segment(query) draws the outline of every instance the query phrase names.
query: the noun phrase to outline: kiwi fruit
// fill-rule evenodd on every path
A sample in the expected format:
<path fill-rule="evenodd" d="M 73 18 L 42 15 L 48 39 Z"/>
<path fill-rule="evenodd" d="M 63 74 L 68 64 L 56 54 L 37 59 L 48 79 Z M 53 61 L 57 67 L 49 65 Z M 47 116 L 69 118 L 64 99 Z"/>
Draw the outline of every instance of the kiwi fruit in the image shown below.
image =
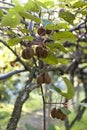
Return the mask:
<path fill-rule="evenodd" d="M 33 57 L 34 53 L 34 52 L 33 48 L 29 47 L 25 48 L 22 52 L 22 57 L 25 59 L 29 59 Z"/>
<path fill-rule="evenodd" d="M 51 78 L 47 72 L 42 72 L 44 73 L 40 73 L 37 78 L 37 84 L 38 84 L 42 85 L 40 84 L 45 83 L 47 84 L 51 83 Z"/>
<path fill-rule="evenodd" d="M 43 47 L 39 45 L 35 48 L 35 53 L 38 57 L 42 57 L 43 49 Z"/>
<path fill-rule="evenodd" d="M 61 120 L 65 120 L 67 117 L 67 115 L 63 113 L 62 114 Z"/>
<path fill-rule="evenodd" d="M 67 115 L 62 112 L 61 109 L 57 109 L 55 115 L 56 118 L 58 119 L 65 120 L 67 116 Z"/>
<path fill-rule="evenodd" d="M 43 27 L 39 27 L 37 30 L 37 32 L 40 36 L 44 36 L 46 33 L 45 29 Z"/>
<path fill-rule="evenodd" d="M 57 109 L 55 115 L 55 116 L 57 119 L 61 119 L 62 113 L 60 109 Z"/>
<path fill-rule="evenodd" d="M 47 49 L 43 49 L 41 56 L 42 58 L 46 58 L 48 56 L 48 52 Z"/>
<path fill-rule="evenodd" d="M 51 83 L 51 78 L 49 74 L 47 73 L 45 73 L 44 76 L 44 83 L 49 84 Z"/>
<path fill-rule="evenodd" d="M 39 74 L 37 78 L 37 84 L 41 85 L 44 81 L 43 76 L 43 74 Z"/>
<path fill-rule="evenodd" d="M 54 118 L 55 118 L 56 108 L 55 106 L 53 109 L 52 107 L 51 113 L 51 117 Z"/>

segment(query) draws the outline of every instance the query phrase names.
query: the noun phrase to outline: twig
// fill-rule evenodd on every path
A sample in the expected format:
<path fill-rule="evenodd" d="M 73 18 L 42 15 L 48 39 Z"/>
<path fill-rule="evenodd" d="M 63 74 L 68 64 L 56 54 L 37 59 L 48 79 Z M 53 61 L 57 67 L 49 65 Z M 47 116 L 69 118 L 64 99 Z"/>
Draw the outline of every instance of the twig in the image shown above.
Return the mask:
<path fill-rule="evenodd" d="M 9 7 L 0 6 L 0 9 L 9 9 Z"/>
<path fill-rule="evenodd" d="M 9 5 L 10 6 L 16 6 L 14 4 L 3 1 L 0 1 L 0 3 Z"/>
<path fill-rule="evenodd" d="M 83 107 L 83 108 L 80 106 L 79 106 L 77 115 L 75 117 L 70 124 L 70 128 L 72 128 L 72 127 L 78 119 L 79 120 L 80 120 L 83 114 L 86 109 L 86 107 Z M 86 103 L 87 101 L 87 97 L 81 101 L 82 104 L 82 102 Z"/>
<path fill-rule="evenodd" d="M 77 26 L 72 28 L 69 30 L 70 32 L 75 31 L 81 29 L 85 27 L 85 23 L 83 22 L 77 25 Z"/>
<path fill-rule="evenodd" d="M 46 130 L 46 107 L 44 95 L 42 85 L 41 88 L 42 95 L 43 105 L 43 126 L 44 124 L 43 129 L 44 130 Z"/>
<path fill-rule="evenodd" d="M 6 74 L 0 75 L 0 80 L 3 80 L 8 78 L 16 74 L 26 71 L 27 70 L 24 69 L 20 70 L 15 70 Z"/>
<path fill-rule="evenodd" d="M 22 90 L 20 92 L 16 100 L 12 114 L 10 120 L 9 118 L 9 122 L 8 122 L 6 130 L 16 130 L 18 122 L 20 118 L 22 110 L 23 105 L 25 102 L 29 97 L 29 93 L 33 90 L 39 86 L 35 83 L 31 83 L 26 86 L 28 87 L 26 87 Z"/>

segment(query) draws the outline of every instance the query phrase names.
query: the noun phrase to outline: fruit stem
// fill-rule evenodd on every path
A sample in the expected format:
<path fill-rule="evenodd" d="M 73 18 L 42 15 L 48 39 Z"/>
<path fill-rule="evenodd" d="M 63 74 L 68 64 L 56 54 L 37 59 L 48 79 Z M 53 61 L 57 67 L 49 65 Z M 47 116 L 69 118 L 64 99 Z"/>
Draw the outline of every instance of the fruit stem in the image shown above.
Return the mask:
<path fill-rule="evenodd" d="M 41 84 L 41 90 L 43 103 L 43 130 L 46 130 L 46 106 L 45 101 L 43 89 Z"/>

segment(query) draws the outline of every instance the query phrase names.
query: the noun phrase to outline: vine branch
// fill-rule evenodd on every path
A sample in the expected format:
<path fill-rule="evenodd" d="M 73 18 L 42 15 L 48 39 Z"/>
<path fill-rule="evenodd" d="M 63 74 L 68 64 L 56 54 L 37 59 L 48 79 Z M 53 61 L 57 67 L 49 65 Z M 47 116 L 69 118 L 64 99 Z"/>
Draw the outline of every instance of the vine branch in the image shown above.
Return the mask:
<path fill-rule="evenodd" d="M 15 70 L 6 74 L 0 75 L 0 80 L 3 80 L 8 78 L 14 75 L 19 73 L 27 71 L 24 69 L 20 70 Z"/>

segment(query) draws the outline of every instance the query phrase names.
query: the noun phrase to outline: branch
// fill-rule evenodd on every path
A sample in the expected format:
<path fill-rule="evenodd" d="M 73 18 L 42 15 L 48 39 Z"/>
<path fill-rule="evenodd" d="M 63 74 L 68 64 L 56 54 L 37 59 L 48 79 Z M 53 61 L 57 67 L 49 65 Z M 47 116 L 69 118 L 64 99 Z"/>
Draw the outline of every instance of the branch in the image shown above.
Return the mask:
<path fill-rule="evenodd" d="M 17 98 L 15 103 L 13 112 L 10 119 L 8 124 L 6 130 L 16 130 L 18 122 L 20 118 L 22 110 L 23 105 L 25 102 L 29 97 L 29 93 L 33 90 L 39 86 L 35 83 L 31 83 L 29 84 L 20 92 L 18 97 Z"/>
<path fill-rule="evenodd" d="M 8 78 L 16 74 L 26 71 L 27 70 L 24 69 L 20 70 L 15 70 L 6 74 L 0 75 L 0 80 L 3 80 Z"/>
<path fill-rule="evenodd" d="M 9 7 L 0 6 L 0 9 L 9 9 Z"/>
<path fill-rule="evenodd" d="M 81 110 L 81 106 L 79 106 L 77 115 L 75 117 L 72 121 L 70 125 L 70 129 L 78 119 L 78 122 L 81 118 L 83 114 L 86 109 L 86 107 L 82 107 L 82 108 Z M 85 99 L 80 102 L 84 102 L 87 103 L 87 96 Z"/>
<path fill-rule="evenodd" d="M 9 5 L 10 6 L 16 6 L 14 4 L 3 1 L 0 1 L 0 3 Z"/>
<path fill-rule="evenodd" d="M 20 118 L 22 110 L 23 105 L 28 98 L 29 97 L 29 93 L 36 88 L 39 87 L 36 82 L 34 82 L 32 83 L 33 78 L 36 70 L 34 69 L 32 69 L 30 75 L 28 83 L 27 82 L 24 89 L 20 91 L 19 95 L 16 100 L 14 107 L 13 112 L 7 126 L 7 129 L 5 130 L 16 130 L 18 122 Z"/>
<path fill-rule="evenodd" d="M 85 23 L 83 22 L 74 27 L 70 29 L 70 32 L 75 31 L 81 29 L 85 27 Z"/>

